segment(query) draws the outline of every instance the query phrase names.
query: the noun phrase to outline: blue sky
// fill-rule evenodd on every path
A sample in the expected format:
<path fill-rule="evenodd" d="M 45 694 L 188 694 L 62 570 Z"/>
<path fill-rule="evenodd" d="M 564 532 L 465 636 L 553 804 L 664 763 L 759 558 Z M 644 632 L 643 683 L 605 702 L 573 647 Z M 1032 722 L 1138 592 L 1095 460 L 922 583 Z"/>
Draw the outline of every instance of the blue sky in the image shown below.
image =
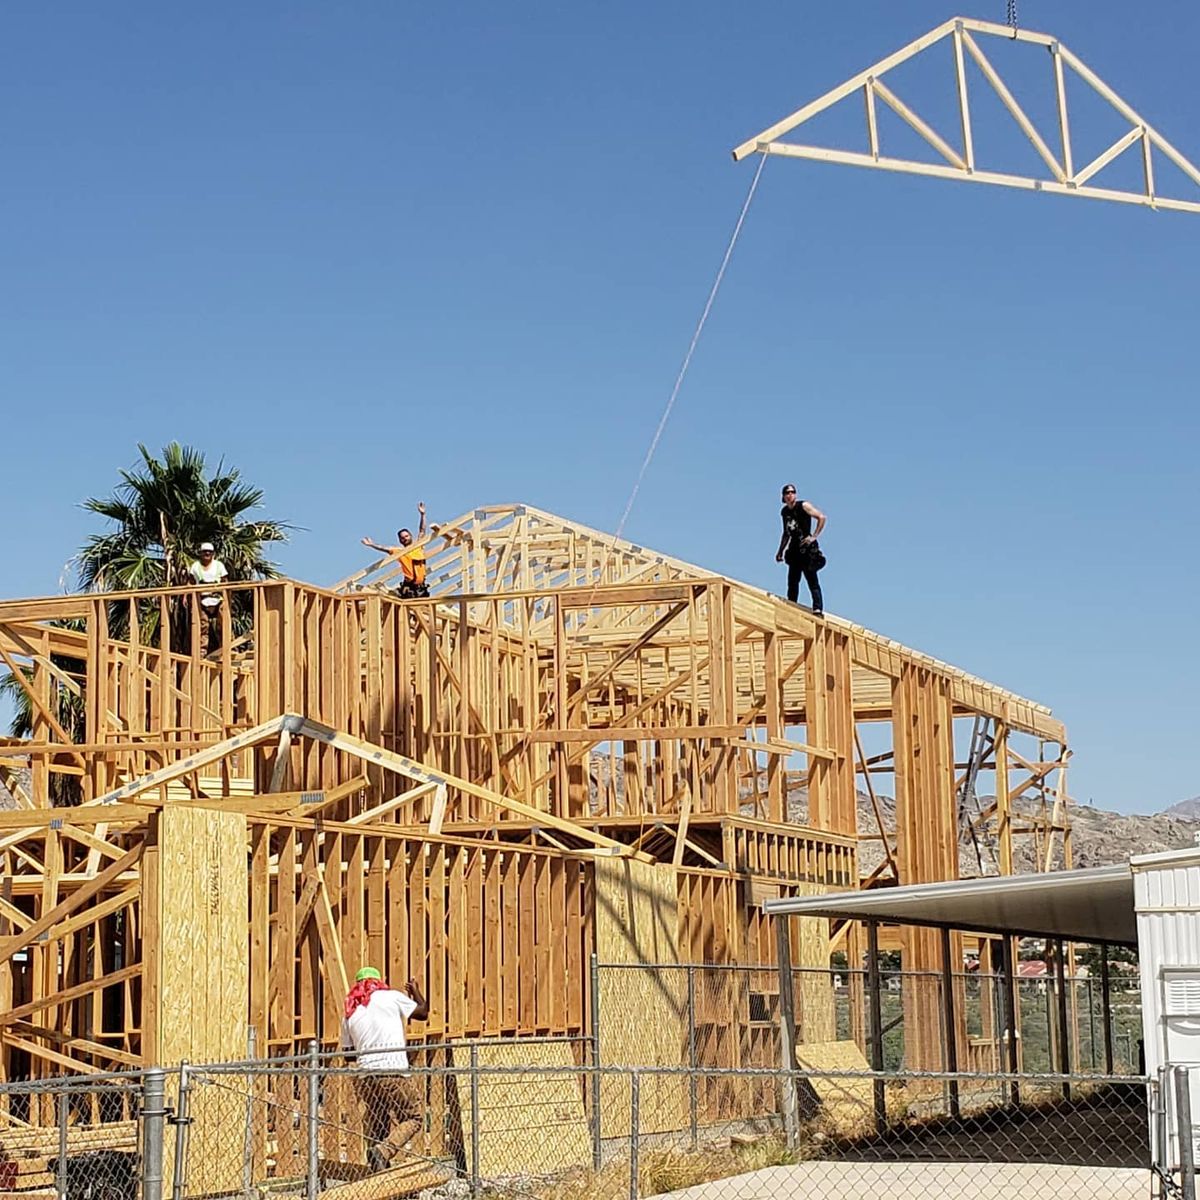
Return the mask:
<path fill-rule="evenodd" d="M 236 465 L 266 489 L 270 513 L 303 527 L 280 560 L 295 576 L 329 583 L 361 563 L 359 536 L 388 537 L 423 497 L 434 520 L 483 504 L 521 499 L 605 529 L 615 527 L 755 168 L 731 163 L 730 147 L 952 14 L 935 3 L 690 3 L 78 5 L 8 7 L 0 21 L 0 399 L 6 418 L 2 595 L 48 594 L 93 522 L 78 501 L 109 490 L 137 445 L 182 440 Z M 1184 749 L 1195 728 L 1195 304 L 1200 218 L 778 159 L 769 161 L 721 294 L 627 531 L 632 538 L 765 587 L 784 587 L 774 560 L 779 483 L 789 478 L 828 512 L 828 608 L 1051 705 L 1073 733 L 1072 792 L 1107 808 L 1154 810 L 1200 791 Z M 1185 152 L 1200 159 L 1200 108 L 1191 55 L 1200 31 L 1195 5 L 1059 4 L 1023 2 L 1022 21 L 1058 36 Z M 988 49 L 1034 113 L 1045 113 L 1045 51 L 995 42 Z M 978 89 L 976 146 L 1017 170 L 1031 154 Z M 894 81 L 950 137 L 948 64 Z M 1077 138 L 1097 151 L 1122 129 L 1078 90 Z M 834 117 L 813 137 L 862 138 L 855 101 L 852 126 Z M 970 14 L 1002 21 L 1004 5 L 993 0 Z"/>

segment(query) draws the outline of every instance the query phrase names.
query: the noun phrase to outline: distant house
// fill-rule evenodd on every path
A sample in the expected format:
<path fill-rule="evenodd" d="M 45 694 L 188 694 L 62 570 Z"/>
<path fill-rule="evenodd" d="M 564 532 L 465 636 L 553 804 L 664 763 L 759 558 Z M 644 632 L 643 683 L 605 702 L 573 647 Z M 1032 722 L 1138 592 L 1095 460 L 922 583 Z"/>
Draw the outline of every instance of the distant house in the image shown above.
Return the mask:
<path fill-rule="evenodd" d="M 1046 960 L 1020 960 L 1017 965 L 1017 975 L 1019 979 L 1045 980 L 1050 972 Z"/>

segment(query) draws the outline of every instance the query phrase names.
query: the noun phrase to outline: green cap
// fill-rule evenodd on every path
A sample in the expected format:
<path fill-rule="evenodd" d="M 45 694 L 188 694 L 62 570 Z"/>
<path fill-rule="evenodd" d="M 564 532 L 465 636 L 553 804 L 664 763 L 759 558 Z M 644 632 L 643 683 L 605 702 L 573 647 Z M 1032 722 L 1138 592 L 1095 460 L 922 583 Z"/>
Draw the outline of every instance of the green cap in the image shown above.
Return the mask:
<path fill-rule="evenodd" d="M 376 968 L 371 966 L 365 966 L 360 968 L 355 977 L 355 981 L 359 982 L 367 979 L 382 980 L 381 972 Z"/>

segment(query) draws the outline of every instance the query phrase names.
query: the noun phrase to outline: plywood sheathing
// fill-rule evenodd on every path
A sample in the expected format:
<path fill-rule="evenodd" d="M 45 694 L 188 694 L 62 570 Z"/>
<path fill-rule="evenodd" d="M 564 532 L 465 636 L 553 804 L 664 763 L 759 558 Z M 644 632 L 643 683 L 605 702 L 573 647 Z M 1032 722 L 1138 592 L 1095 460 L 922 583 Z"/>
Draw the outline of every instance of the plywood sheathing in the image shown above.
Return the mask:
<path fill-rule="evenodd" d="M 477 1099 L 479 1118 L 477 1170 L 484 1178 L 547 1173 L 589 1164 L 592 1160 L 592 1136 L 584 1107 L 576 1056 L 571 1044 L 535 1043 L 531 1045 L 481 1046 L 475 1051 L 480 1068 Z M 459 1076 L 459 1106 L 462 1116 L 462 1146 L 472 1146 L 472 1107 L 467 1076 Z M 490 1068 L 503 1073 L 488 1074 Z"/>
<path fill-rule="evenodd" d="M 601 962 L 612 965 L 600 973 L 600 1008 L 605 1015 L 600 1033 L 600 1060 L 611 1066 L 677 1066 L 688 1061 L 687 978 L 685 971 L 668 969 L 680 963 L 680 925 L 675 868 L 668 865 L 655 866 L 635 862 L 598 860 L 595 866 L 595 921 L 596 953 Z M 686 1128 L 688 1121 L 688 1082 L 681 1077 L 646 1076 L 641 1083 L 640 1129 L 649 1134 Z M 605 1076 L 601 1089 L 602 1121 L 609 1130 L 630 1127 L 630 1084 L 627 1078 Z M 620 969 L 641 964 L 662 964 L 665 970 Z"/>

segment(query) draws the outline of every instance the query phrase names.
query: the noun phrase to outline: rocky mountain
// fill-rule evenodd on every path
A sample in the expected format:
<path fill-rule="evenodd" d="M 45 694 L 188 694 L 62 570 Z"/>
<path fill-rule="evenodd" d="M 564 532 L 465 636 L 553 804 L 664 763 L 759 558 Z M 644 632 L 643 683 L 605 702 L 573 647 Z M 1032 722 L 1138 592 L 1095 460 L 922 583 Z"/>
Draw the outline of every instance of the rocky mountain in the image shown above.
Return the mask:
<path fill-rule="evenodd" d="M 1180 802 L 1163 811 L 1165 815 L 1184 818 L 1200 821 L 1200 794 Z"/>
<path fill-rule="evenodd" d="M 1177 849 L 1195 845 L 1200 834 L 1200 798 L 1196 798 L 1196 817 L 1188 818 L 1182 804 L 1159 814 L 1123 814 L 1077 804 L 1071 807 L 1073 867 L 1082 869 L 1127 861 L 1133 855 Z M 963 878 L 999 873 L 994 840 L 972 837 L 967 832 L 959 841 L 959 872 Z M 1015 838 L 1014 859 L 1020 873 L 1040 869 L 1033 837 L 1026 835 Z M 859 849 L 860 874 L 866 876 L 883 860 L 882 845 L 863 840 Z M 858 793 L 858 819 L 861 832 L 876 829 L 876 821 L 869 795 Z M 803 789 L 794 789 L 789 796 L 789 818 L 802 823 L 807 819 L 807 798 Z M 885 828 L 889 834 L 895 834 L 895 801 L 891 796 L 877 795 Z M 1028 800 L 1014 803 L 1014 819 L 1034 814 L 1035 805 Z M 992 803 L 992 796 L 980 797 L 983 809 Z M 1061 852 L 1056 850 L 1054 866 L 1062 867 Z"/>

